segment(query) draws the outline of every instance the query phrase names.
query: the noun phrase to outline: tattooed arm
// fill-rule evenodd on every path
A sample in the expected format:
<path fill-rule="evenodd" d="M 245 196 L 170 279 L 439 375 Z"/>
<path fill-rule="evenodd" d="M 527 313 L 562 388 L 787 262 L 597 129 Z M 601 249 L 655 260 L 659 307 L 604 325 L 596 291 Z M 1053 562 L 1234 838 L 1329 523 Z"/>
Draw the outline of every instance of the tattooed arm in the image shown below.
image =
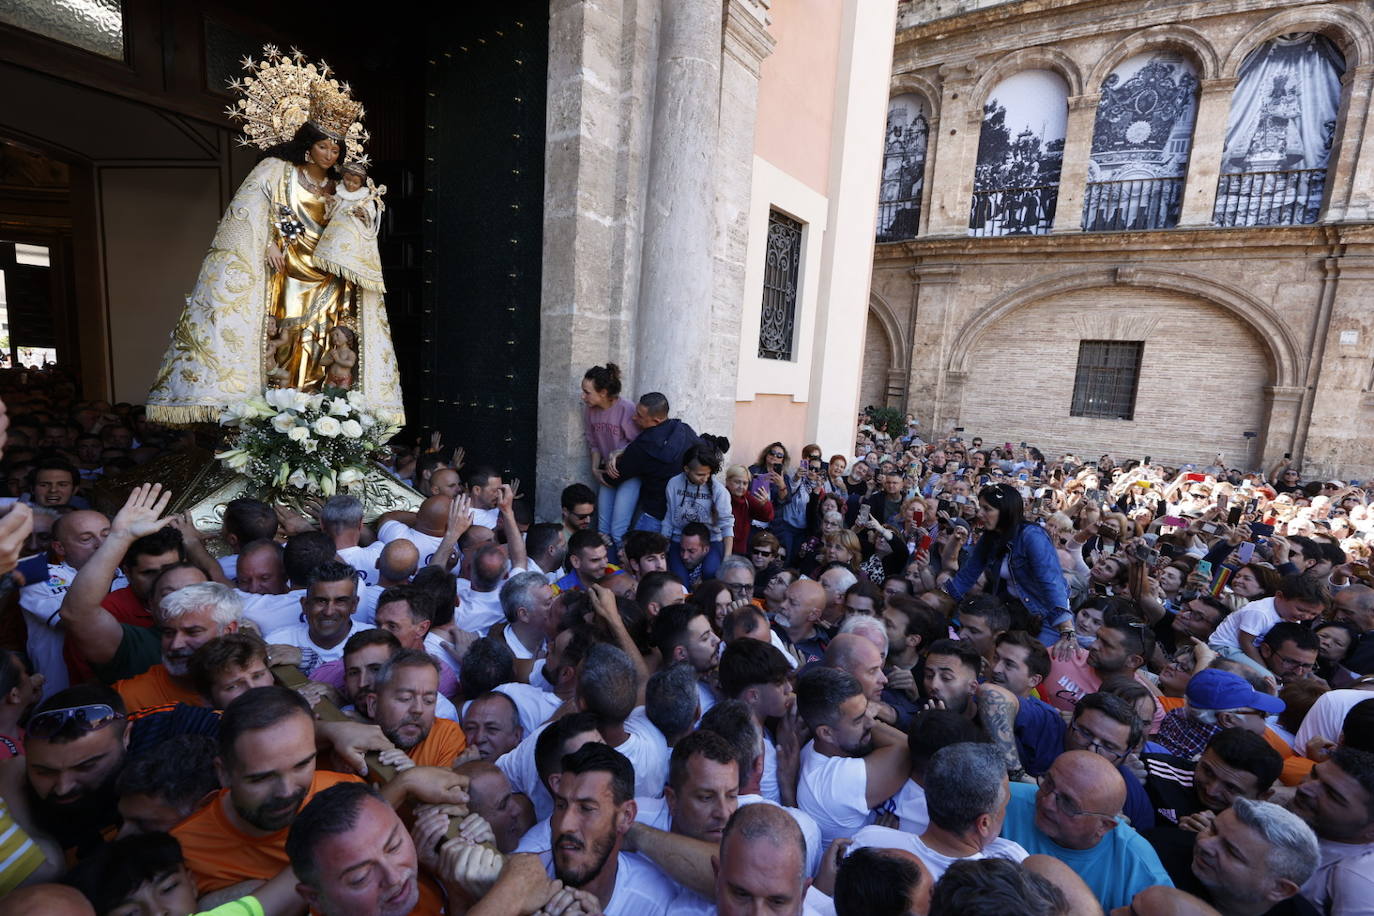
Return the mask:
<path fill-rule="evenodd" d="M 1014 735 L 1014 723 L 1019 710 L 1019 702 L 1015 695 L 1003 687 L 988 682 L 979 686 L 977 694 L 978 718 L 984 729 L 996 747 L 1002 752 L 1009 775 L 1013 780 L 1025 774 Z"/>

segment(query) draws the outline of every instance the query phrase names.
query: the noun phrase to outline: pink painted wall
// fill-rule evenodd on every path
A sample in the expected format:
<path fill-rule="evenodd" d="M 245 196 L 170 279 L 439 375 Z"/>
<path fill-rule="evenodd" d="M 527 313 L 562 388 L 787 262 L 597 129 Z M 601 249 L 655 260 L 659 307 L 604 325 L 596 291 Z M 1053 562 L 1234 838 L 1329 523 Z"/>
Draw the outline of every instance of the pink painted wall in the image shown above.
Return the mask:
<path fill-rule="evenodd" d="M 807 443 L 804 439 L 807 417 L 807 404 L 793 402 L 791 395 L 776 395 L 760 394 L 753 401 L 737 401 L 733 438 L 731 442 L 730 463 L 752 464 L 764 446 L 776 441 L 782 442 L 788 449 L 794 466 L 801 449 Z"/>
<path fill-rule="evenodd" d="M 778 41 L 772 54 L 762 62 L 755 144 L 755 153 L 822 195 L 827 193 L 836 91 L 836 77 L 843 6 L 839 0 L 788 0 L 772 4 L 770 34 Z"/>

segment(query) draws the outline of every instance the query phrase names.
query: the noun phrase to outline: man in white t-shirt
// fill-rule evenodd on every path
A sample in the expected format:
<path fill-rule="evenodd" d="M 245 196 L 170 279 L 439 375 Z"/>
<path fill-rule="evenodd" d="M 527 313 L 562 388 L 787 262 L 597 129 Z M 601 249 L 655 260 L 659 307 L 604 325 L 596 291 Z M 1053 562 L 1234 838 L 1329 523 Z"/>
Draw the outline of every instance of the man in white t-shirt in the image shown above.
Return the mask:
<path fill-rule="evenodd" d="M 920 835 L 878 826 L 865 827 L 854 835 L 854 847 L 873 846 L 907 850 L 920 858 L 937 882 L 954 860 L 999 857 L 1021 862 L 1028 853 L 1015 842 L 999 837 L 1010 795 L 1005 763 L 999 752 L 991 744 L 966 742 L 943 747 L 932 757 L 926 773 L 926 796 L 929 812 L 929 825 Z"/>
<path fill-rule="evenodd" d="M 272 506 L 262 501 L 250 498 L 238 498 L 230 501 L 225 507 L 222 518 L 221 538 L 231 551 L 230 555 L 220 558 L 219 562 L 227 579 L 234 580 L 237 576 L 237 564 L 246 546 L 257 541 L 271 541 L 276 537 L 280 526 L 280 520 Z"/>
<path fill-rule="evenodd" d="M 815 668 L 805 673 L 798 682 L 797 709 L 815 737 L 802 750 L 797 794 L 799 807 L 819 822 L 825 848 L 837 837 L 848 837 L 874 820 L 874 809 L 888 801 L 906 783 L 911 769 L 905 734 L 874 719 L 860 684 L 850 675 L 837 669 Z"/>
<path fill-rule="evenodd" d="M 497 529 L 500 517 L 500 492 L 504 484 L 499 474 L 490 467 L 480 465 L 469 469 L 463 480 L 463 487 L 471 503 L 473 524 L 483 526 L 493 530 Z"/>
<path fill-rule="evenodd" d="M 1255 642 L 1280 621 L 1299 622 L 1310 621 L 1322 615 L 1331 603 L 1330 593 L 1324 581 L 1302 575 L 1283 576 L 1274 597 L 1253 601 L 1229 615 L 1219 624 L 1208 641 L 1210 647 L 1223 658 L 1240 660 L 1247 659 L 1262 670 L 1266 668 Z"/>
<path fill-rule="evenodd" d="M 420 565 L 427 565 L 433 561 L 446 533 L 451 500 L 443 496 L 431 496 L 424 500 L 417 512 L 389 512 L 378 519 L 378 540 L 385 544 L 398 539 L 408 540 L 415 545 L 420 554 Z"/>
<path fill-rule="evenodd" d="M 550 522 L 532 525 L 526 534 L 525 543 L 528 556 L 527 569 L 532 572 L 539 571 L 550 585 L 563 576 L 563 566 L 566 559 L 567 549 L 566 535 L 561 524 Z"/>
<path fill-rule="evenodd" d="M 352 620 L 358 601 L 357 594 L 358 580 L 351 566 L 336 560 L 322 565 L 316 569 L 300 605 L 306 621 L 286 626 L 266 634 L 270 664 L 285 663 L 296 664 L 306 675 L 322 664 L 341 659 L 347 639 L 355 632 L 364 628 Z M 284 646 L 299 649 L 299 661 L 282 656 Z"/>
<path fill-rule="evenodd" d="M 280 556 L 290 588 L 274 579 L 261 579 L 255 576 L 247 584 L 262 582 L 261 591 L 247 592 L 241 584 L 238 595 L 243 603 L 243 617 L 254 624 L 262 634 L 266 634 L 295 625 L 303 619 L 302 610 L 307 588 L 316 571 L 325 564 L 337 562 L 335 545 L 329 536 L 317 531 L 306 531 L 289 536 Z M 260 561 L 269 564 L 272 557 L 265 555 Z M 266 554 L 272 553 L 267 545 L 262 548 Z M 259 546 L 254 544 L 253 549 L 255 556 Z M 241 562 L 250 563 L 246 558 Z"/>
<path fill-rule="evenodd" d="M 551 630 L 556 628 L 557 621 L 554 614 L 555 595 L 543 574 L 523 571 L 514 575 L 501 586 L 499 598 L 506 625 L 503 634 L 506 643 L 517 659 L 533 659 L 547 653 L 547 638 Z"/>
<path fill-rule="evenodd" d="M 364 507 L 356 497 L 341 494 L 329 498 L 324 504 L 320 513 L 321 529 L 333 539 L 339 558 L 354 568 L 363 582 L 369 585 L 379 585 L 377 561 L 385 545 L 380 539 L 367 547 L 359 546 L 363 530 Z"/>
<path fill-rule="evenodd" d="M 34 670 L 45 676 L 43 696 L 47 697 L 67 687 L 69 682 L 68 670 L 63 655 L 64 637 L 61 630 L 59 612 L 67 592 L 77 573 L 96 552 L 110 534 L 111 521 L 103 514 L 90 510 L 76 510 L 54 521 L 50 554 L 57 562 L 49 562 L 47 580 L 26 585 L 20 591 L 20 604 L 28 631 L 26 649 Z M 129 584 L 121 571 L 116 570 L 108 592 Z"/>
<path fill-rule="evenodd" d="M 458 579 L 457 592 L 459 603 L 454 620 L 459 629 L 485 636 L 491 627 L 504 621 L 506 617 L 501 605 L 500 593 L 507 571 L 507 559 L 505 551 L 501 545 L 489 542 L 476 549 L 470 557 L 470 579 Z"/>
<path fill-rule="evenodd" d="M 646 860 L 622 850 L 623 837 L 635 819 L 634 785 L 637 779 L 632 765 L 623 755 L 601 743 L 589 743 L 563 758 L 558 780 L 552 786 L 556 802 L 550 825 L 554 848 L 545 858 L 550 874 L 568 886 L 588 892 L 597 899 L 605 916 L 650 916 L 664 912 L 678 892 L 678 887 Z"/>

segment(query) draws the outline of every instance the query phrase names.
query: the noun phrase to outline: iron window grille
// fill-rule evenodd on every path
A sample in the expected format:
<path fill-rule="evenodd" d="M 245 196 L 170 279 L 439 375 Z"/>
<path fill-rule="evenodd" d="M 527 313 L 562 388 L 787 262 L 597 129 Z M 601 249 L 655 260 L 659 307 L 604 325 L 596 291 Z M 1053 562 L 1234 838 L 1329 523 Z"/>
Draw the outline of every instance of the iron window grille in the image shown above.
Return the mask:
<path fill-rule="evenodd" d="M 775 210 L 770 210 L 768 230 L 761 320 L 758 353 L 759 358 L 793 361 L 797 296 L 800 262 L 800 248 L 804 224 Z"/>
<path fill-rule="evenodd" d="M 1127 420 L 1133 420 L 1144 342 L 1085 340 L 1080 342 L 1077 368 L 1070 414 L 1074 416 Z"/>

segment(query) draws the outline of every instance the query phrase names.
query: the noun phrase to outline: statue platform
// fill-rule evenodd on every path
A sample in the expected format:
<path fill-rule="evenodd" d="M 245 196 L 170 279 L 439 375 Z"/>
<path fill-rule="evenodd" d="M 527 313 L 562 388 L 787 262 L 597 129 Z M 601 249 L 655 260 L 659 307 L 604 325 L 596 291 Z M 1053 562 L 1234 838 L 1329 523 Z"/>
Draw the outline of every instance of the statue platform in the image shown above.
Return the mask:
<path fill-rule="evenodd" d="M 208 449 L 194 448 L 159 457 L 145 465 L 103 479 L 94 486 L 92 493 L 93 507 L 111 517 L 121 508 L 134 487 L 147 483 L 160 483 L 173 494 L 168 512 L 187 512 L 196 528 L 208 536 L 218 534 L 222 528 L 225 506 L 234 499 L 247 497 L 274 503 L 268 488 L 256 486 L 244 476 L 225 468 Z M 364 504 L 364 521 L 371 522 L 389 511 L 416 511 L 424 498 L 420 493 L 395 478 L 379 465 L 374 464 L 359 489 L 350 492 Z M 212 551 L 220 543 L 217 539 L 210 544 Z"/>

